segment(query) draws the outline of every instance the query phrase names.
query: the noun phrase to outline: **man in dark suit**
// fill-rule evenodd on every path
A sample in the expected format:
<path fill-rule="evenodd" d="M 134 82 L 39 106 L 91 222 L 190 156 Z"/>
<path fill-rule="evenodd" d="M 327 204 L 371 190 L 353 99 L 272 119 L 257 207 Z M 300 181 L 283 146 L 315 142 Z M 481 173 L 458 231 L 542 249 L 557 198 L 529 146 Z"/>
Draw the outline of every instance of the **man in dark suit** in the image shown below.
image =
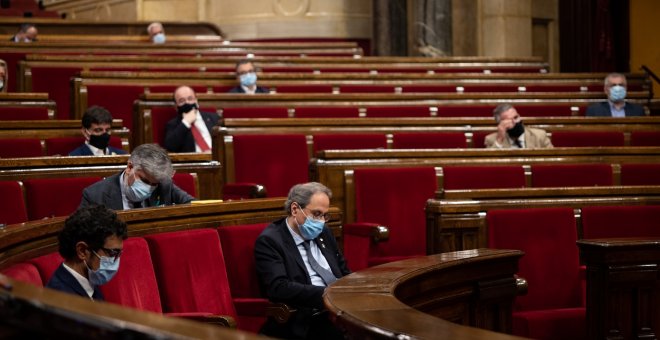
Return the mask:
<path fill-rule="evenodd" d="M 115 212 L 103 206 L 96 205 L 77 210 L 65 222 L 64 227 L 58 236 L 59 246 L 59 252 L 64 259 L 63 263 L 58 267 L 46 285 L 46 287 L 96 300 L 104 300 L 103 296 L 99 289 L 100 285 L 107 283 L 118 271 L 123 244 L 123 240 L 127 239 L 127 228 L 125 223 L 119 219 Z"/>
<path fill-rule="evenodd" d="M 109 142 L 111 137 L 112 121 L 113 118 L 108 110 L 99 106 L 92 106 L 86 110 L 82 118 L 82 126 L 81 131 L 85 139 L 85 143 L 79 147 L 70 152 L 68 156 L 84 156 L 103 155 L 126 154 L 124 150 L 109 146 Z"/>
<path fill-rule="evenodd" d="M 247 94 L 264 93 L 269 93 L 268 88 L 262 87 L 257 86 L 257 78 L 256 71 L 254 65 L 251 60 L 246 59 L 237 61 L 235 69 L 236 71 L 236 78 L 239 85 L 229 90 L 229 93 L 243 93 Z"/>
<path fill-rule="evenodd" d="M 261 287 L 270 301 L 278 303 L 285 303 L 297 310 L 286 323 L 280 324 L 270 318 L 261 330 L 266 335 L 284 338 L 332 339 L 343 338 L 342 334 L 328 319 L 322 297 L 326 287 L 336 280 L 350 273 L 343 256 L 339 251 L 334 236 L 324 223 L 329 220 L 328 214 L 331 191 L 320 183 L 312 182 L 296 185 L 291 188 L 285 206 L 288 216 L 272 223 L 264 230 L 255 242 L 255 261 Z"/>
<path fill-rule="evenodd" d="M 84 189 L 80 208 L 95 204 L 100 204 L 115 210 L 124 210 L 136 208 L 188 203 L 195 198 L 172 183 L 171 179 L 174 173 L 171 161 L 165 150 L 155 144 L 143 144 L 134 149 L 129 158 L 126 169 L 119 173 L 108 177 Z"/>
<path fill-rule="evenodd" d="M 36 42 L 37 40 L 38 31 L 35 25 L 27 23 L 21 25 L 18 32 L 8 40 L 15 42 Z"/>
<path fill-rule="evenodd" d="M 625 75 L 618 73 L 612 73 L 607 75 L 604 81 L 604 91 L 608 98 L 608 101 L 593 104 L 588 107 L 586 112 L 586 116 L 615 117 L 646 116 L 643 107 L 637 104 L 626 102 L 625 98 L 627 93 L 627 84 Z"/>
<path fill-rule="evenodd" d="M 213 127 L 218 123 L 219 119 L 218 115 L 214 113 L 208 113 L 199 111 L 196 95 L 193 89 L 187 86 L 180 86 L 175 91 L 173 96 L 177 111 L 178 116 L 170 120 L 166 126 L 164 145 L 167 150 L 171 152 L 206 152 L 210 153 L 212 144 L 211 133 Z"/>

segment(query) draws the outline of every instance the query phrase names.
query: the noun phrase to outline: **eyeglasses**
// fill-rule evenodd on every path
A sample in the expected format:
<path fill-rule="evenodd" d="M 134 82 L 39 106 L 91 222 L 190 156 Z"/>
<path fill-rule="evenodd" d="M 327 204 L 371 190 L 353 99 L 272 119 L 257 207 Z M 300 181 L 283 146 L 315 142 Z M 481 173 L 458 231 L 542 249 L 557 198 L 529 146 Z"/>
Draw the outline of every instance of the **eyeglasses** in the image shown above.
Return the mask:
<path fill-rule="evenodd" d="M 104 251 L 107 256 L 113 258 L 113 262 L 116 262 L 120 257 L 123 251 L 123 249 L 110 249 L 103 247 L 99 248 Z"/>

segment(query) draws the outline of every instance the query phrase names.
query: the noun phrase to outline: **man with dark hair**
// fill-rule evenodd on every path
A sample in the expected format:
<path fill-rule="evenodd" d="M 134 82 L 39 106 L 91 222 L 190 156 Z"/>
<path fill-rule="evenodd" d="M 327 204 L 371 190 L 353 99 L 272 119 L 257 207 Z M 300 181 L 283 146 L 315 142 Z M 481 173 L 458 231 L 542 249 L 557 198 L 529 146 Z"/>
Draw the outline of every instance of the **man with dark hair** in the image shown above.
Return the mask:
<path fill-rule="evenodd" d="M 324 224 L 330 220 L 328 213 L 332 192 L 321 183 L 311 182 L 292 186 L 285 204 L 287 217 L 274 222 L 267 227 L 255 241 L 255 262 L 260 284 L 268 299 L 276 303 L 285 303 L 297 310 L 286 323 L 281 324 L 272 319 L 268 320 L 261 330 L 263 334 L 275 337 L 291 339 L 343 339 L 341 332 L 328 319 L 322 297 L 326 288 L 336 280 L 350 273 L 343 256 L 339 251 L 333 234 Z"/>
<path fill-rule="evenodd" d="M 103 296 L 99 289 L 100 285 L 107 283 L 118 271 L 124 241 L 127 237 L 127 225 L 119 219 L 115 212 L 103 206 L 95 205 L 80 209 L 68 217 L 63 228 L 58 237 L 60 255 L 64 258 L 64 262 L 59 266 L 47 284 L 46 287 L 96 300 L 104 300 Z"/>
<path fill-rule="evenodd" d="M 229 90 L 229 93 L 244 93 L 248 94 L 263 93 L 267 93 L 270 91 L 266 88 L 257 86 L 257 78 L 256 71 L 254 65 L 252 61 L 247 59 L 243 59 L 238 61 L 235 66 L 236 78 L 239 85 Z"/>
<path fill-rule="evenodd" d="M 86 140 L 84 144 L 69 153 L 69 156 L 81 156 L 127 154 L 124 150 L 109 146 L 112 124 L 113 119 L 109 111 L 102 107 L 98 106 L 92 106 L 86 110 L 82 118 L 82 126 L 81 130 L 82 134 Z"/>
<path fill-rule="evenodd" d="M 117 174 L 108 177 L 84 189 L 80 208 L 95 204 L 101 204 L 111 209 L 118 210 L 126 210 L 136 208 L 188 203 L 194 199 L 193 197 L 175 185 L 172 181 L 174 170 L 170 159 L 165 150 L 155 144 L 142 144 L 134 149 L 129 158 L 126 169 Z"/>
<path fill-rule="evenodd" d="M 219 116 L 216 114 L 199 111 L 196 95 L 193 89 L 188 86 L 180 86 L 175 91 L 173 95 L 174 101 L 178 115 L 166 124 L 164 146 L 169 152 L 206 152 L 210 153 L 212 144 L 211 133 L 212 129 L 219 122 Z"/>
<path fill-rule="evenodd" d="M 18 32 L 10 39 L 10 41 L 17 42 L 36 42 L 37 40 L 38 31 L 35 25 L 27 23 L 21 25 Z"/>
<path fill-rule="evenodd" d="M 524 126 L 522 118 L 511 104 L 505 103 L 497 106 L 493 111 L 494 118 L 497 124 L 497 131 L 486 136 L 484 142 L 486 148 L 497 148 L 501 149 L 518 148 L 549 148 L 554 147 L 544 130 Z"/>

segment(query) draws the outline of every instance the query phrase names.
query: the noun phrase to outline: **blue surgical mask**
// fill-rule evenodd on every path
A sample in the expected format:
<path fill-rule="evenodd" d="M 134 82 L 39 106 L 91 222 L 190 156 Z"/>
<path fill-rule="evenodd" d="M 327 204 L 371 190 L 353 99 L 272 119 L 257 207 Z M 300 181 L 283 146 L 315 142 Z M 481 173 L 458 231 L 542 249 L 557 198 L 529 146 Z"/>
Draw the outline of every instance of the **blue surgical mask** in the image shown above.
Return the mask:
<path fill-rule="evenodd" d="M 99 256 L 96 252 L 92 251 L 93 254 L 97 256 L 100 260 L 99 268 L 95 271 L 88 266 L 86 262 L 85 263 L 88 269 L 88 277 L 89 281 L 92 286 L 97 286 L 102 285 L 110 281 L 114 277 L 117 272 L 119 268 L 120 258 L 115 259 L 111 257 Z"/>
<path fill-rule="evenodd" d="M 317 220 L 307 216 L 301 208 L 301 212 L 302 212 L 306 219 L 302 225 L 299 225 L 299 229 L 303 238 L 306 240 L 310 240 L 314 239 L 320 235 L 323 230 L 326 221 L 321 220 Z"/>
<path fill-rule="evenodd" d="M 620 85 L 616 85 L 611 87 L 609 93 L 609 97 L 610 101 L 615 102 L 620 102 L 624 100 L 626 96 L 626 88 Z"/>
<path fill-rule="evenodd" d="M 257 80 L 257 76 L 255 72 L 250 72 L 240 76 L 240 81 L 241 85 L 245 87 L 249 87 L 255 85 Z"/>
<path fill-rule="evenodd" d="M 134 183 L 126 188 L 125 192 L 126 198 L 130 201 L 135 203 L 144 201 L 146 199 L 151 196 L 151 195 L 155 189 L 155 187 L 145 183 L 140 179 L 136 177 L 133 172 L 134 179 Z"/>
<path fill-rule="evenodd" d="M 166 37 L 164 33 L 158 33 L 152 37 L 152 39 L 153 43 L 158 44 L 162 44 L 166 42 Z"/>

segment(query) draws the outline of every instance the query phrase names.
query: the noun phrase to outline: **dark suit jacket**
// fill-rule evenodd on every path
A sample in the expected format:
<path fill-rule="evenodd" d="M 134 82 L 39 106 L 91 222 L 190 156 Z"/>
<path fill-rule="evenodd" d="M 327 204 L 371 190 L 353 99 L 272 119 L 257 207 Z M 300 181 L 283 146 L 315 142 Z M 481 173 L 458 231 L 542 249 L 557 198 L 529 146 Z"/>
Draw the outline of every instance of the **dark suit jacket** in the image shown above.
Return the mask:
<path fill-rule="evenodd" d="M 591 104 L 587 109 L 586 116 L 612 117 L 612 115 L 608 101 L 597 103 Z M 634 103 L 626 102 L 624 108 L 625 116 L 645 116 L 645 113 L 643 107 L 639 105 Z"/>
<path fill-rule="evenodd" d="M 228 91 L 228 93 L 246 93 L 242 87 L 240 86 L 236 86 Z M 265 87 L 263 87 L 257 86 L 255 93 L 269 93 L 269 89 Z"/>
<path fill-rule="evenodd" d="M 90 149 L 87 144 L 84 144 L 69 153 L 69 156 L 92 156 L 94 155 Z M 126 154 L 126 151 L 110 146 L 108 146 L 109 155 L 110 154 Z"/>
<path fill-rule="evenodd" d="M 273 320 L 269 320 L 267 326 L 284 328 L 276 333 L 280 336 L 284 334 L 290 334 L 297 337 L 305 337 L 313 314 L 321 310 L 325 309 L 322 298 L 325 287 L 313 286 L 302 258 L 286 224 L 285 219 L 280 219 L 269 225 L 256 240 L 255 247 L 255 261 L 261 287 L 268 299 L 274 302 L 282 302 L 299 309 L 286 324 L 278 324 Z M 334 237 L 329 229 L 325 227 L 322 233 L 314 240 L 325 257 L 335 276 L 339 278 L 350 273 L 343 256 L 339 251 Z"/>
<path fill-rule="evenodd" d="M 123 172 L 108 177 L 84 189 L 82 199 L 79 208 L 85 207 L 94 204 L 98 204 L 105 205 L 107 208 L 115 210 L 123 210 L 123 204 L 119 179 Z M 195 198 L 179 188 L 169 180 L 163 183 L 160 183 L 149 198 L 142 202 L 142 207 L 149 207 L 162 205 L 183 204 L 188 203 Z"/>
<path fill-rule="evenodd" d="M 60 291 L 77 295 L 89 298 L 88 294 L 72 274 L 61 264 L 56 270 L 46 285 L 46 287 Z M 91 298 L 96 301 L 103 301 L 104 297 L 98 287 L 94 287 L 94 292 Z"/>
<path fill-rule="evenodd" d="M 172 119 L 167 123 L 164 144 L 165 149 L 171 152 L 195 152 L 195 141 L 190 128 L 183 124 L 181 115 L 179 115 Z M 219 115 L 212 113 L 208 113 L 199 111 L 210 133 L 212 133 L 212 128 L 219 122 Z"/>

